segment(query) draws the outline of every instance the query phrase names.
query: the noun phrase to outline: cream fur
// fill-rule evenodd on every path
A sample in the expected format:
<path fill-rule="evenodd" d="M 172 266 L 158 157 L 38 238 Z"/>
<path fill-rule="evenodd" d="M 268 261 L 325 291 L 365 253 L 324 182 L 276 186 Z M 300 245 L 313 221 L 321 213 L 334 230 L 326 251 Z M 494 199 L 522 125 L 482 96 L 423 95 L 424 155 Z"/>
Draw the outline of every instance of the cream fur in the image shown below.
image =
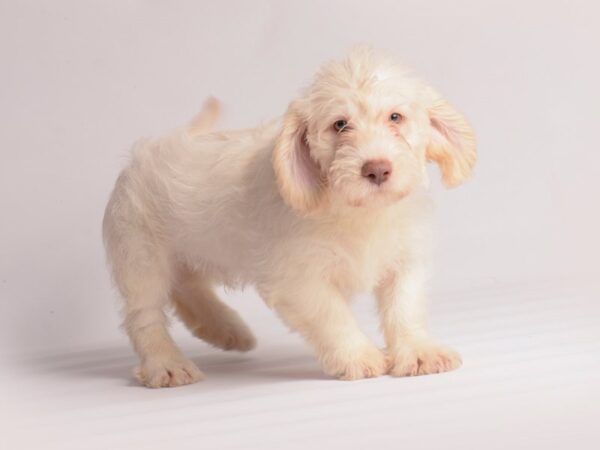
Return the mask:
<path fill-rule="evenodd" d="M 251 283 L 290 328 L 301 333 L 312 346 L 326 373 L 345 380 L 389 374 L 401 376 L 441 372 L 461 365 L 458 354 L 434 342 L 427 332 L 425 306 L 428 248 L 428 208 L 426 159 L 439 162 L 446 185 L 453 186 L 467 179 L 476 160 L 474 136 L 465 119 L 428 86 L 415 79 L 385 57 L 365 48 L 356 48 L 346 59 L 325 64 L 304 94 L 292 103 L 282 120 L 251 130 L 210 132 L 219 112 L 219 104 L 212 99 L 190 125 L 161 138 L 141 141 L 135 145 L 131 162 L 120 174 L 104 215 L 104 238 L 115 284 L 124 300 L 124 326 L 141 360 L 137 378 L 149 387 L 174 386 L 201 380 L 202 372 L 181 353 L 167 331 L 166 307 L 173 304 L 178 315 L 196 336 L 220 348 L 247 351 L 255 345 L 254 337 L 237 313 L 220 301 L 214 292 L 214 285 L 239 286 Z M 354 293 L 371 291 L 376 293 L 387 350 L 379 350 L 359 329 L 347 303 Z M 385 160 L 391 163 L 391 177 L 378 187 L 361 174 L 361 166 L 368 160 Z M 343 118 L 349 127 L 339 133 L 332 125 Z M 401 115 L 399 122 L 390 120 L 393 111 Z"/>

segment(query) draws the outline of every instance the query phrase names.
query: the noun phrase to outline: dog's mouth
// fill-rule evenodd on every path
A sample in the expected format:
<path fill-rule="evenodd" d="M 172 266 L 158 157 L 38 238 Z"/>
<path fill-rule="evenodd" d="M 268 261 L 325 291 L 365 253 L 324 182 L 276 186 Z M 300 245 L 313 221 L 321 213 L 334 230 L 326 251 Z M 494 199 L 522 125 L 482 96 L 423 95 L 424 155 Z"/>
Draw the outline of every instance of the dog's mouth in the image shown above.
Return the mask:
<path fill-rule="evenodd" d="M 367 194 L 363 196 L 351 198 L 347 202 L 354 207 L 369 207 L 380 208 L 389 206 L 402 200 L 411 194 L 409 189 L 398 190 L 394 190 L 388 187 L 378 186 Z"/>
<path fill-rule="evenodd" d="M 369 195 L 376 197 L 388 197 L 395 200 L 398 200 L 403 198 L 409 194 L 410 190 L 408 187 L 398 186 L 398 184 L 404 184 L 402 183 L 394 183 L 392 179 L 390 181 L 383 183 L 379 185 L 369 184 Z"/>

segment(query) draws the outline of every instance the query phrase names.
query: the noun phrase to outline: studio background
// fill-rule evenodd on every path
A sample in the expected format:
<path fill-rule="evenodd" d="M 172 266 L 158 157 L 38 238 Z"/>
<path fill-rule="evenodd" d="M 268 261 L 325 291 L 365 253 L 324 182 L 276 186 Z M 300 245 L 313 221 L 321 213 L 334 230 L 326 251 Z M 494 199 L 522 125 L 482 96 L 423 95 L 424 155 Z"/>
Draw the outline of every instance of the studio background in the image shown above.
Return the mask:
<path fill-rule="evenodd" d="M 598 131 L 600 92 L 598 4 L 590 1 L 351 1 L 293 2 L 259 1 L 198 2 L 190 1 L 0 1 L 0 353 L 8 358 L 81 351 L 110 343 L 126 350 L 128 344 L 119 329 L 118 303 L 107 273 L 101 238 L 101 223 L 105 204 L 120 169 L 126 164 L 131 144 L 141 136 L 158 136 L 189 121 L 209 94 L 218 97 L 225 106 L 220 128 L 251 127 L 281 115 L 323 62 L 343 56 L 355 43 L 366 43 L 388 52 L 434 86 L 468 117 L 476 132 L 480 157 L 472 181 L 454 190 L 442 188 L 436 167 L 431 167 L 436 229 L 435 271 L 431 284 L 433 302 L 448 311 L 464 292 L 492 308 L 505 300 L 496 292 L 535 291 L 551 292 L 591 285 L 598 278 L 600 166 Z M 261 329 L 287 333 L 251 290 L 228 296 L 261 337 Z M 583 305 L 596 313 L 597 290 L 590 288 Z M 456 336 L 461 334 L 460 320 L 451 329 Z M 123 365 L 134 365 L 132 354 Z"/>

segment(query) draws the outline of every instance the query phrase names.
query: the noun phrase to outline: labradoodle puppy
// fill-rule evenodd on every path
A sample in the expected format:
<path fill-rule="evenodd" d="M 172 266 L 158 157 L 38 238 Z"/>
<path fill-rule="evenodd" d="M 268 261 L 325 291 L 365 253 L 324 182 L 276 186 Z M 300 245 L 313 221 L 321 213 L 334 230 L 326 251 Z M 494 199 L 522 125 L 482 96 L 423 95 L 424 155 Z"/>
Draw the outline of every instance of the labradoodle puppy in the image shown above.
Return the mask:
<path fill-rule="evenodd" d="M 136 373 L 140 381 L 150 387 L 176 386 L 196 382 L 204 376 L 197 366 L 182 354 L 168 332 L 165 311 L 170 304 L 194 335 L 218 348 L 246 351 L 254 347 L 255 339 L 241 317 L 215 295 L 215 285 L 236 286 L 250 284 L 291 329 L 300 333 L 310 343 L 327 374 L 347 380 L 384 375 L 403 376 L 443 372 L 461 365 L 459 354 L 433 340 L 427 331 L 425 311 L 428 243 L 427 161 L 438 162 L 445 185 L 454 187 L 469 177 L 477 157 L 473 131 L 463 116 L 435 91 L 383 56 L 367 48 L 357 48 L 345 59 L 324 64 L 305 93 L 291 103 L 281 120 L 254 129 L 217 132 L 210 131 L 218 115 L 218 103 L 211 99 L 190 125 L 157 139 L 136 143 L 131 161 L 119 177 L 105 212 L 103 233 L 114 280 L 124 302 L 124 326 L 142 362 Z M 375 293 L 387 349 L 380 350 L 360 330 L 347 302 L 358 292 Z"/>

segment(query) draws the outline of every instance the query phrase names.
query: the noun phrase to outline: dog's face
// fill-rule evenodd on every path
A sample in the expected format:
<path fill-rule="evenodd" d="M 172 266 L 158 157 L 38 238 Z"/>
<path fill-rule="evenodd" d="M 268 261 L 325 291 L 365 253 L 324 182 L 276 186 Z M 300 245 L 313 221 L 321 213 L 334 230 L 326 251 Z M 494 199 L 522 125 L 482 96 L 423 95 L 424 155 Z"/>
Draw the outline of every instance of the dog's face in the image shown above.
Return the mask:
<path fill-rule="evenodd" d="M 476 159 L 475 143 L 472 131 L 466 120 L 430 88 L 414 78 L 408 77 L 404 71 L 387 60 L 367 49 L 356 49 L 345 61 L 330 63 L 323 67 L 305 96 L 293 102 L 285 116 L 283 128 L 274 152 L 274 166 L 282 195 L 290 205 L 301 211 L 308 211 L 333 202 L 354 207 L 381 207 L 399 200 L 427 182 L 426 160 L 434 160 L 440 164 L 444 182 L 453 187 L 468 177 Z"/>

